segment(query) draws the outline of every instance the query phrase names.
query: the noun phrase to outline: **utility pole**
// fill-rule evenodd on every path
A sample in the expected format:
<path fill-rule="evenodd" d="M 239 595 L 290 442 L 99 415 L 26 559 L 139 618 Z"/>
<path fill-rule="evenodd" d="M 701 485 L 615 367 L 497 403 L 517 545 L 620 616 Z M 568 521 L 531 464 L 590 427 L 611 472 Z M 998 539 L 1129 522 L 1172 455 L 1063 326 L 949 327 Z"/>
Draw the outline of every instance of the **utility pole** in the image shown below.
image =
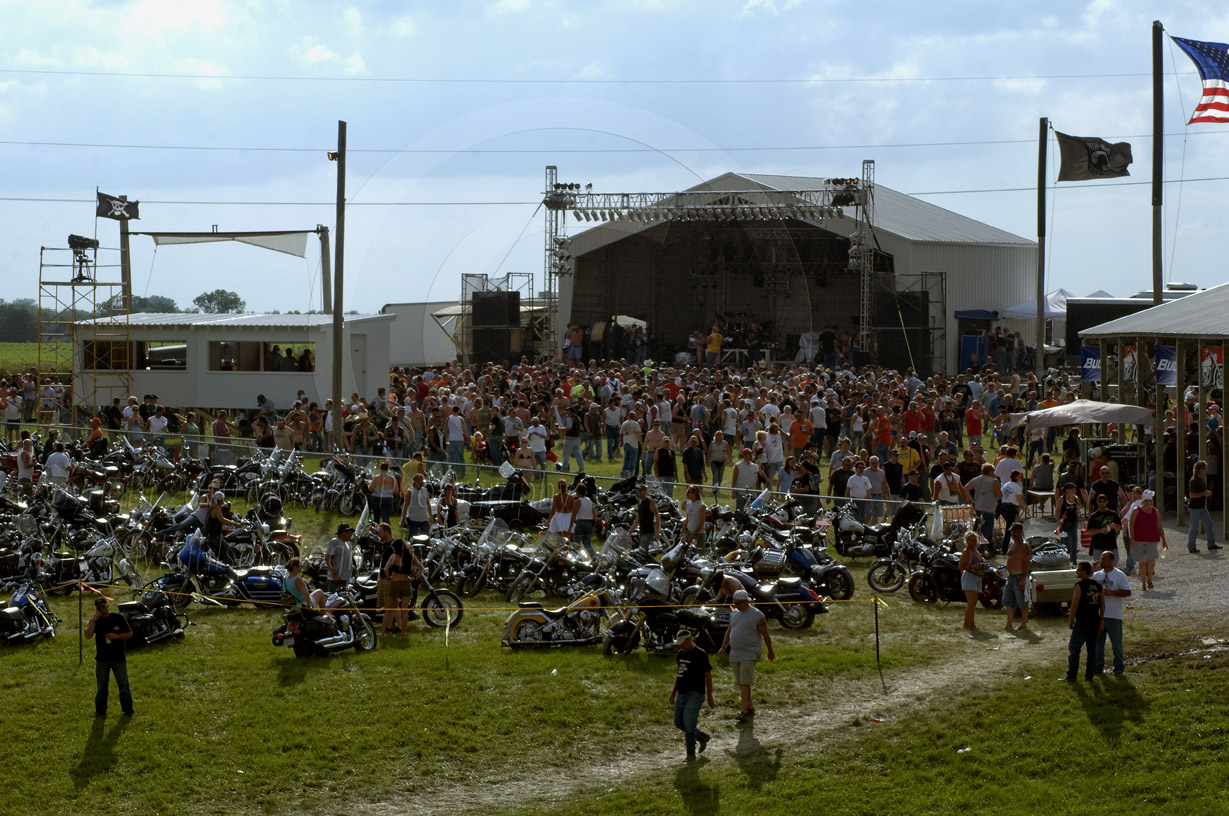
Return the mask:
<path fill-rule="evenodd" d="M 1041 117 L 1039 123 L 1039 144 L 1037 202 L 1037 222 L 1038 250 L 1036 284 L 1036 298 L 1035 371 L 1038 381 L 1039 392 L 1043 390 L 1044 377 L 1045 301 L 1045 284 L 1046 219 L 1045 200 L 1048 131 L 1049 125 L 1048 118 Z"/>
<path fill-rule="evenodd" d="M 343 346 L 343 297 L 345 198 L 346 121 L 338 121 L 337 151 L 328 157 L 337 162 L 336 223 L 335 259 L 333 264 L 334 280 L 334 291 L 332 304 L 333 324 L 333 359 L 332 382 L 333 404 L 332 416 L 333 424 L 332 443 L 336 449 L 343 449 L 342 439 L 343 363 L 346 350 Z"/>

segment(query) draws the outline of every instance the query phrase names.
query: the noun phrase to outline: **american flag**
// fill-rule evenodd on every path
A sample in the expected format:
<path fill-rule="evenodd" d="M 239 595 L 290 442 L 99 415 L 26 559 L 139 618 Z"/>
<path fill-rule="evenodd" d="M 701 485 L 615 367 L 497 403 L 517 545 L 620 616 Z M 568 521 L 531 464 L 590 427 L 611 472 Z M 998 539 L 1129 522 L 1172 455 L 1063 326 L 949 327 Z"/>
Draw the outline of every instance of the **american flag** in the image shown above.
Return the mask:
<path fill-rule="evenodd" d="M 1229 45 L 1223 43 L 1198 41 L 1174 37 L 1174 41 L 1196 65 L 1203 83 L 1203 92 L 1198 104 L 1188 124 L 1208 122 L 1216 123 L 1229 122 Z"/>

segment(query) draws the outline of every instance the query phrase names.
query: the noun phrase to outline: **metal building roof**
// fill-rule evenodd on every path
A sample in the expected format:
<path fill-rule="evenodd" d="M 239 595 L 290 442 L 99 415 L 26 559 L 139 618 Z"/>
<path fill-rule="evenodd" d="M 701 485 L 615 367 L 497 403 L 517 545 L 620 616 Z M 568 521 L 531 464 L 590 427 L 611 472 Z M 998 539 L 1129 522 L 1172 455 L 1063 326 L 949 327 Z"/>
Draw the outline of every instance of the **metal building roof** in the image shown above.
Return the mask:
<path fill-rule="evenodd" d="M 1152 307 L 1081 331 L 1080 336 L 1086 338 L 1104 338 L 1139 335 L 1229 339 L 1229 320 L 1225 319 L 1229 311 L 1229 283 L 1218 286 Z"/>
<path fill-rule="evenodd" d="M 235 327 L 303 329 L 332 326 L 333 316 L 328 314 L 277 314 L 255 313 L 224 314 L 180 313 L 137 313 L 129 315 L 128 322 L 131 327 L 231 326 Z M 350 323 L 378 320 L 393 320 L 395 315 L 345 315 L 345 322 Z M 77 325 L 89 325 L 96 322 L 102 324 L 116 322 L 110 317 L 79 321 Z"/>
<path fill-rule="evenodd" d="M 874 186 L 875 202 L 875 229 L 889 232 L 911 241 L 918 242 L 1032 246 L 1035 242 L 892 189 L 876 182 Z M 758 174 L 737 174 L 751 181 L 778 190 L 801 190 L 824 189 L 825 178 Z"/>

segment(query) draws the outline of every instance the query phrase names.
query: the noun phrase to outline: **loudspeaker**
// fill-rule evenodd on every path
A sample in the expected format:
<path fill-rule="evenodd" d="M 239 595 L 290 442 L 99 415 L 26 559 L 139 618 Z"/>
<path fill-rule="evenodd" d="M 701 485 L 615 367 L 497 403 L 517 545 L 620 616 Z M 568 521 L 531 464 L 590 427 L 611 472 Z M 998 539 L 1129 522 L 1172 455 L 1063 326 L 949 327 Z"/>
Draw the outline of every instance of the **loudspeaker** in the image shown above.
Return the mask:
<path fill-rule="evenodd" d="M 516 291 L 491 291 L 489 292 L 475 292 L 472 296 L 472 325 L 476 327 L 516 326 L 520 325 L 520 293 Z"/>
<path fill-rule="evenodd" d="M 506 327 L 474 327 L 473 332 L 473 344 L 472 361 L 479 364 L 492 363 L 501 363 L 506 360 L 510 359 L 512 330 Z"/>

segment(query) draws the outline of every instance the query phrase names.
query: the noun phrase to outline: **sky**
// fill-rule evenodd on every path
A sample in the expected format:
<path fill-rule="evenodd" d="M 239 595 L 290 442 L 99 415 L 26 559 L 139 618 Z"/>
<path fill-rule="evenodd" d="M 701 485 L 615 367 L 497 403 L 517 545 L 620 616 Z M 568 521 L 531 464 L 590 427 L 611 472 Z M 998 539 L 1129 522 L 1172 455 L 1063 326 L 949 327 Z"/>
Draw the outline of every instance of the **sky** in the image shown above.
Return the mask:
<path fill-rule="evenodd" d="M 462 273 L 542 273 L 544 220 L 540 208 L 546 164 L 558 165 L 560 181 L 590 183 L 600 192 L 671 192 L 730 171 L 828 177 L 859 176 L 863 158 L 875 160 L 877 182 L 1025 237 L 1035 238 L 1039 116 L 1064 133 L 1130 142 L 1135 158 L 1130 178 L 1079 186 L 1056 184 L 1058 146 L 1049 137 L 1047 288 L 1128 295 L 1151 286 L 1151 25 L 1158 18 L 1175 37 L 1229 41 L 1229 6 L 1213 2 L 851 3 L 820 0 L 520 0 L 358 3 L 245 0 L 5 0 L 0 52 L 1 298 L 37 298 L 41 247 L 64 247 L 69 233 L 97 236 L 104 247 L 118 247 L 118 223 L 94 218 L 94 190 L 142 201 L 133 231 L 281 230 L 334 226 L 337 122 L 346 120 L 348 148 L 344 307 L 369 314 L 387 303 L 458 299 Z M 1229 125 L 1186 125 L 1201 89 L 1193 64 L 1165 40 L 1165 278 L 1206 287 L 1225 282 L 1225 272 L 1205 249 L 1229 243 L 1224 203 L 1229 192 Z M 186 308 L 199 293 L 221 288 L 238 292 L 250 311 L 320 309 L 320 252 L 313 241 L 305 259 L 235 244 L 158 247 L 140 235 L 132 240 L 134 294 L 170 296 Z"/>

